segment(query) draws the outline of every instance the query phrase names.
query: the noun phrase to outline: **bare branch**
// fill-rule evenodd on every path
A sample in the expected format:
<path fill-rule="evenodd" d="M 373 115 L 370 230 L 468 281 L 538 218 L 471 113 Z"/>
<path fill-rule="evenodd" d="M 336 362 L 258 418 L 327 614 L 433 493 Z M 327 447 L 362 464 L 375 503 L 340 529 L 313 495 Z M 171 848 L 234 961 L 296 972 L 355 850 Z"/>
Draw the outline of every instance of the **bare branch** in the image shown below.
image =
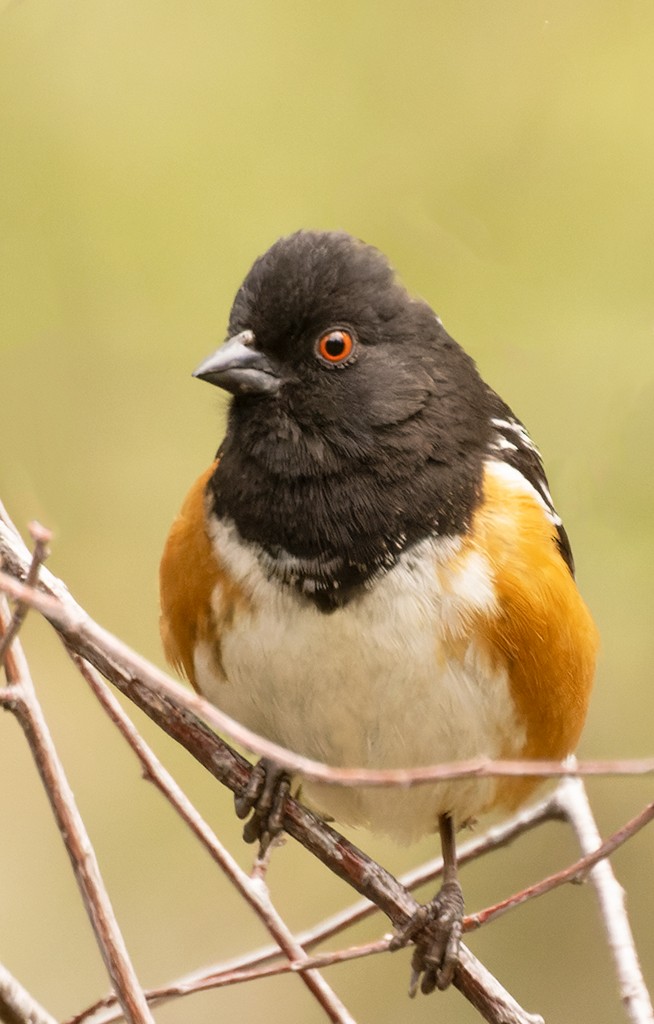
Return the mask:
<path fill-rule="evenodd" d="M 12 711 L 23 729 L 72 864 L 76 879 L 106 966 L 127 1020 L 133 1024 L 154 1024 L 130 960 L 102 879 L 96 857 L 36 696 L 27 664 L 19 640 L 15 638 L 5 653 L 5 670 L 11 687 L 3 692 L 2 702 L 7 709 Z M 4 597 L 0 602 L 0 634 L 5 635 L 11 621 Z"/>
<path fill-rule="evenodd" d="M 385 938 L 374 942 L 309 958 L 302 962 L 283 963 L 264 965 L 254 968 L 243 968 L 235 967 L 188 982 L 181 981 L 159 988 L 150 990 L 147 994 L 152 1005 L 160 1005 L 173 998 L 290 973 L 301 974 L 308 970 L 330 966 L 371 955 L 388 952 L 390 939 Z M 528 1014 L 511 999 L 508 1003 L 502 987 L 497 988 L 497 1015 L 488 1017 L 489 995 L 498 983 L 488 972 L 486 977 L 480 980 L 480 1005 L 484 1010 L 484 1018 L 496 1024 L 544 1024 L 542 1016 Z M 121 1019 L 121 1015 L 106 999 L 69 1020 L 64 1024 L 110 1024 Z"/>
<path fill-rule="evenodd" d="M 149 1002 L 153 1006 L 177 996 L 298 970 L 300 965 L 280 961 L 280 947 L 276 943 L 185 975 L 165 985 L 145 991 Z M 457 860 L 460 865 L 507 845 L 524 833 L 552 819 L 561 820 L 562 814 L 554 792 L 541 801 L 522 810 L 509 821 L 495 826 L 460 847 Z M 367 899 L 359 901 L 298 934 L 295 939 L 305 951 L 379 912 L 378 907 Z M 307 958 L 304 965 L 322 967 L 388 951 L 389 937 L 376 941 Z M 114 996 L 108 996 L 68 1020 L 66 1024 L 108 1024 L 121 1018 Z M 442 873 L 442 858 L 436 857 L 399 877 L 399 883 L 409 890 L 436 880 Z"/>
<path fill-rule="evenodd" d="M 11 519 L 7 510 L 2 501 L 0 499 L 0 520 L 13 534 L 19 546 L 24 548 L 24 545 L 18 529 Z"/>
<path fill-rule="evenodd" d="M 294 964 L 280 961 L 280 948 L 276 943 L 217 964 L 188 973 L 165 985 L 147 991 L 146 996 L 152 1005 L 176 996 L 297 970 Z M 509 844 L 521 835 L 548 820 L 561 819 L 562 814 L 554 792 L 538 803 L 523 809 L 509 821 L 497 825 L 461 846 L 458 855 L 459 865 Z M 305 951 L 380 911 L 375 904 L 365 898 L 298 934 L 295 939 Z M 362 945 L 317 955 L 306 960 L 305 965 L 325 966 L 387 951 L 390 939 L 386 938 Z M 121 1018 L 114 997 L 108 996 L 71 1018 L 65 1024 L 108 1024 Z M 399 877 L 399 883 L 409 890 L 438 879 L 442 872 L 442 858 L 436 857 Z"/>
<path fill-rule="evenodd" d="M 595 829 L 595 834 L 600 845 L 568 867 L 558 872 L 490 907 L 464 918 L 463 927 L 464 932 L 472 931 L 533 898 L 540 896 L 566 883 L 583 881 L 588 873 L 600 862 L 607 858 L 624 843 L 654 819 L 654 803 L 650 803 L 645 809 L 614 833 L 603 844 Z M 559 788 L 556 795 L 558 801 L 563 808 L 565 798 Z"/>
<path fill-rule="evenodd" d="M 589 877 L 596 891 L 607 937 L 616 968 L 622 1000 L 631 1024 L 653 1024 L 654 1016 L 651 1000 L 645 984 L 625 906 L 624 892 L 617 880 L 609 860 L 596 864 L 589 873 Z M 600 841 L 599 835 L 584 787 L 580 780 L 571 779 L 565 781 L 557 791 L 557 799 L 576 833 L 581 849 L 586 853 L 596 847 Z M 621 831 L 625 838 L 634 833 L 629 822 Z M 645 810 L 650 812 L 649 821 L 653 815 L 654 803 Z"/>
<path fill-rule="evenodd" d="M 235 964 L 226 965 L 224 969 L 212 972 L 206 972 L 175 981 L 146 991 L 146 996 L 151 1006 L 160 1006 L 174 999 L 190 995 L 277 976 L 296 973 L 300 975 L 340 963 L 378 953 L 388 952 L 390 939 L 383 939 L 373 943 L 312 957 L 305 957 L 300 960 L 261 964 L 253 966 Z M 64 1024 L 111 1024 L 123 1018 L 114 996 L 108 996 L 65 1021 Z"/>
<path fill-rule="evenodd" d="M 26 586 L 31 587 L 36 586 L 40 567 L 49 554 L 48 545 L 52 537 L 51 531 L 34 521 L 28 527 L 35 545 L 33 554 L 26 580 Z M 0 665 L 3 665 L 5 654 L 13 639 L 17 634 L 30 606 L 25 601 L 18 601 L 10 622 L 4 634 L 0 639 Z"/>
<path fill-rule="evenodd" d="M 10 973 L 4 966 L 0 963 L 0 1020 L 5 1024 L 57 1024 L 56 1020 L 44 1009 L 37 1002 Z"/>

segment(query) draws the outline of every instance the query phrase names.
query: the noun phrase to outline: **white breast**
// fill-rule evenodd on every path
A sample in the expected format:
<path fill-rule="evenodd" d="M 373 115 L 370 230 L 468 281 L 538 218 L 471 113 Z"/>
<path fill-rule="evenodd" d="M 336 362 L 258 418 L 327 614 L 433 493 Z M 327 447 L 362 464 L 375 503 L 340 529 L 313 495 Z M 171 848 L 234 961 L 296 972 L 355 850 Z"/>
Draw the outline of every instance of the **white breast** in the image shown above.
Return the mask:
<path fill-rule="evenodd" d="M 221 562 L 250 598 L 252 611 L 239 617 L 222 639 L 221 656 L 227 683 L 218 671 L 209 646 L 198 646 L 195 659 L 198 684 L 204 694 L 232 717 L 292 750 L 337 766 L 406 767 L 518 751 L 525 737 L 517 723 L 505 672 L 494 669 L 469 634 L 470 612 L 494 612 L 495 600 L 489 567 L 481 555 L 471 552 L 462 558 L 458 540 L 423 541 L 403 554 L 395 568 L 376 581 L 373 588 L 330 614 L 321 613 L 310 603 L 262 572 L 254 546 L 242 544 L 233 525 L 217 524 L 213 538 Z M 357 790 L 304 783 L 302 799 L 340 822 L 361 825 L 407 842 L 436 827 L 438 814 L 450 811 L 460 823 L 481 812 L 493 798 L 494 780 L 470 780 L 409 789 Z M 454 578 L 447 573 L 448 562 L 456 557 L 458 571 Z"/>

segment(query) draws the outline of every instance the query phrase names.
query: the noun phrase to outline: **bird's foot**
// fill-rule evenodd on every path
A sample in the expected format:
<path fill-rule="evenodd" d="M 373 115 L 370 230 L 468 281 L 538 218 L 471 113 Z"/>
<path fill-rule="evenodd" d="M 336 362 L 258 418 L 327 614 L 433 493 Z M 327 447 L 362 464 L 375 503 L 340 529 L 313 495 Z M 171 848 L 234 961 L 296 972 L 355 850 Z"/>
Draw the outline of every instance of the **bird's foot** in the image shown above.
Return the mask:
<path fill-rule="evenodd" d="M 445 883 L 432 901 L 420 907 L 407 923 L 397 931 L 391 943 L 391 950 L 402 948 L 412 940 L 415 944 L 411 967 L 412 971 L 409 994 L 413 998 L 419 989 L 426 995 L 437 989 L 444 990 L 450 985 L 458 962 L 464 904 L 461 887 L 457 880 Z"/>
<path fill-rule="evenodd" d="M 260 857 L 264 854 L 270 844 L 283 830 L 284 806 L 290 791 L 290 779 L 287 773 L 267 758 L 262 758 L 253 768 L 248 782 L 243 792 L 235 797 L 235 807 L 238 818 L 245 819 L 252 812 L 251 816 L 244 825 L 243 836 L 246 843 L 260 842 Z"/>

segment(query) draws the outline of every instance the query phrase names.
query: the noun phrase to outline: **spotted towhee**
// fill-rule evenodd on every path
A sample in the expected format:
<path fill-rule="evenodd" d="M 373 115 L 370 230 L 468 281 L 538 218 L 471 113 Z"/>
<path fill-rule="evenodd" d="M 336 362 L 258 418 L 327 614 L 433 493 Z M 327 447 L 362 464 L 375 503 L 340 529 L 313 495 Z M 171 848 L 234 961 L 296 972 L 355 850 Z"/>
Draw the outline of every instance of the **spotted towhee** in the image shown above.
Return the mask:
<path fill-rule="evenodd" d="M 582 729 L 592 682 L 597 642 L 595 627 L 575 584 L 569 539 L 553 506 L 540 456 L 523 425 L 479 375 L 473 361 L 447 333 L 429 305 L 408 295 L 381 252 L 343 233 L 301 231 L 278 241 L 256 261 L 235 297 L 226 342 L 194 374 L 232 393 L 227 432 L 214 463 L 192 488 L 168 537 L 161 567 L 162 636 L 167 657 L 216 705 L 257 732 L 295 751 L 332 765 L 400 768 L 475 757 L 559 759 L 573 751 Z M 535 779 L 475 778 L 406 789 L 352 789 L 305 782 L 302 799 L 338 821 L 369 828 L 407 842 L 439 827 L 445 860 L 444 885 L 430 908 L 431 920 L 417 933 L 413 983 L 421 973 L 423 990 L 446 986 L 452 975 L 463 907 L 456 871 L 454 831 L 484 811 L 514 808 L 532 792 Z M 270 787 L 265 785 L 248 837 L 267 835 Z M 243 816 L 260 797 L 257 784 L 238 804 Z"/>

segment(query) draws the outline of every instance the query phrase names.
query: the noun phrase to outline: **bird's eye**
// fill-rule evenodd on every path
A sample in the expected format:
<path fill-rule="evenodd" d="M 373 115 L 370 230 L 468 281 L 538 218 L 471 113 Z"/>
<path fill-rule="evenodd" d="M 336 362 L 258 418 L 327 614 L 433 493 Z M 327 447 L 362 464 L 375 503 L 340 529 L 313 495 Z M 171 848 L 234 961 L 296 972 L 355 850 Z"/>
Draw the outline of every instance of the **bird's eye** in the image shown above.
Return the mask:
<path fill-rule="evenodd" d="M 342 364 L 348 360 L 354 349 L 354 337 L 349 331 L 342 328 L 334 328 L 320 335 L 316 348 L 316 352 L 320 359 L 331 365 Z"/>

